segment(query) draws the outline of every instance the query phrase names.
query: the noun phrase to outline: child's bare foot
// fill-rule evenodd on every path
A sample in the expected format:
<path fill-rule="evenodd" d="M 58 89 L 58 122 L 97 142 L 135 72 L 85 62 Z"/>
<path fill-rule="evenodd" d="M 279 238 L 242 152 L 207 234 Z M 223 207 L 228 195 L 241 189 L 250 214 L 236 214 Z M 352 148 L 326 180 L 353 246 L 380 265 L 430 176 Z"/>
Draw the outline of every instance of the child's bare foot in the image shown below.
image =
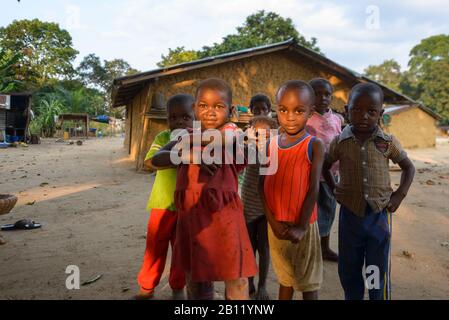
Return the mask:
<path fill-rule="evenodd" d="M 186 296 L 184 290 L 185 289 L 182 289 L 178 290 L 172 290 L 172 299 L 175 300 L 186 300 Z"/>
<path fill-rule="evenodd" d="M 329 248 L 326 250 L 322 251 L 322 256 L 324 261 L 325 260 L 333 262 L 338 262 L 338 254 L 333 251 Z"/>
<path fill-rule="evenodd" d="M 321 237 L 321 247 L 323 260 L 325 260 L 333 262 L 338 262 L 338 254 L 331 250 L 330 246 L 329 245 L 330 239 L 329 241 L 329 236 L 325 236 Z"/>
<path fill-rule="evenodd" d="M 255 297 L 255 300 L 270 300 L 270 297 L 265 287 L 261 287 L 263 288 L 259 288 Z"/>
<path fill-rule="evenodd" d="M 147 290 L 141 289 L 138 294 L 134 295 L 132 299 L 133 300 L 148 300 L 153 298 L 154 296 L 154 291 L 152 290 Z"/>

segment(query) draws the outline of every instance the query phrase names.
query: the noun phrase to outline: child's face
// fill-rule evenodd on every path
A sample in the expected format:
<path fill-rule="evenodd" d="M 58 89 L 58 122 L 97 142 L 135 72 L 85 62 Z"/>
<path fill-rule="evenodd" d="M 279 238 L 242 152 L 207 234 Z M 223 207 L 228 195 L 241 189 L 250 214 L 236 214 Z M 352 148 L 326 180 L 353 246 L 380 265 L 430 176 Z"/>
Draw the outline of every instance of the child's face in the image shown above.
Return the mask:
<path fill-rule="evenodd" d="M 331 86 L 329 85 L 323 84 L 313 87 L 313 88 L 315 92 L 315 110 L 321 114 L 325 113 L 329 108 L 332 98 L 333 91 Z"/>
<path fill-rule="evenodd" d="M 265 102 L 261 101 L 257 101 L 253 103 L 251 110 L 254 116 L 261 116 L 259 115 L 268 116 L 271 111 L 267 104 Z"/>
<path fill-rule="evenodd" d="M 377 125 L 379 120 L 383 113 L 382 104 L 382 100 L 380 94 L 376 92 L 371 93 L 361 93 L 356 95 L 349 104 L 346 108 L 350 123 L 355 131 L 361 133 L 368 133 L 374 131 Z"/>
<path fill-rule="evenodd" d="M 230 105 L 229 98 L 226 93 L 219 90 L 214 89 L 204 88 L 205 89 L 200 89 L 197 95 L 195 104 L 194 109 L 195 115 L 197 120 L 201 121 L 201 125 L 203 130 L 210 129 L 215 129 L 219 128 L 224 125 L 227 121 L 229 117 L 232 107 Z"/>
<path fill-rule="evenodd" d="M 256 137 L 259 138 L 263 136 L 265 136 L 266 139 L 269 139 L 270 135 L 270 131 L 271 129 L 269 125 L 264 123 L 256 123 L 256 124 L 252 126 L 255 132 Z"/>
<path fill-rule="evenodd" d="M 279 123 L 288 135 L 296 135 L 305 129 L 307 121 L 310 117 L 312 113 L 312 109 L 310 92 L 305 89 L 291 89 L 283 92 L 278 98 L 278 117 Z"/>
<path fill-rule="evenodd" d="M 193 126 L 194 115 L 192 105 L 185 103 L 180 103 L 178 104 L 172 105 L 168 107 L 168 119 L 167 119 L 170 130 L 183 129 L 188 128 L 192 128 Z"/>

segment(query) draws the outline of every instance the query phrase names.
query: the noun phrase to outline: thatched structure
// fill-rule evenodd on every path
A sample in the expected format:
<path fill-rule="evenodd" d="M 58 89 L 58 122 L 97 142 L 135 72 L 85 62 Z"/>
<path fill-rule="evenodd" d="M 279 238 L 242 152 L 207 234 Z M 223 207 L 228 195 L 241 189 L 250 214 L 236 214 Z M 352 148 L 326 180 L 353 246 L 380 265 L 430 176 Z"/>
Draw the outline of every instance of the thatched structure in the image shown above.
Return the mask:
<path fill-rule="evenodd" d="M 144 156 L 156 134 L 167 127 L 166 120 L 165 102 L 171 95 L 179 93 L 194 93 L 197 83 L 205 78 L 216 77 L 224 79 L 233 87 L 233 102 L 235 106 L 247 106 L 252 95 L 261 92 L 267 94 L 274 102 L 274 96 L 278 86 L 286 80 L 295 79 L 309 80 L 316 77 L 322 77 L 328 79 L 334 87 L 334 94 L 333 107 L 342 112 L 350 90 L 356 83 L 373 81 L 311 50 L 297 44 L 291 40 L 283 42 L 239 51 L 128 76 L 115 79 L 112 96 L 114 107 L 126 106 L 125 145 L 132 158 L 136 160 L 137 169 L 142 169 Z M 384 92 L 386 104 L 403 105 L 417 104 L 412 99 L 381 85 Z M 435 131 L 432 127 L 428 132 Z"/>

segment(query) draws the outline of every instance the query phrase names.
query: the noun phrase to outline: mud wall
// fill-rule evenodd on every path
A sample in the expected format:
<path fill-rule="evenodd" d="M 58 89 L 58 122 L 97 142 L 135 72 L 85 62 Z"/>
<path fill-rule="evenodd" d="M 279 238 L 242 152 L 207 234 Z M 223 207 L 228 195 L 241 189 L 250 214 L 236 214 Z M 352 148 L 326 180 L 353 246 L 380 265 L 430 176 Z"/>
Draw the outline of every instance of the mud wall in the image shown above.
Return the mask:
<path fill-rule="evenodd" d="M 143 160 L 156 134 L 167 127 L 165 120 L 157 120 L 149 119 L 146 115 L 150 109 L 152 93 L 159 93 L 163 95 L 166 102 L 171 95 L 182 93 L 194 94 L 196 86 L 201 80 L 212 77 L 222 78 L 230 84 L 233 90 L 233 105 L 248 106 L 251 97 L 257 93 L 263 93 L 269 96 L 275 110 L 275 94 L 279 86 L 287 80 L 296 79 L 308 81 L 316 77 L 322 77 L 328 79 L 334 87 L 334 96 L 332 107 L 339 111 L 343 111 L 350 89 L 355 84 L 354 80 L 338 77 L 335 72 L 306 58 L 299 59 L 297 55 L 290 52 L 276 52 L 250 57 L 177 74 L 170 75 L 154 80 L 137 94 L 130 105 L 131 123 L 126 122 L 132 127 L 130 134 L 130 155 L 136 162 L 137 169 L 143 169 Z"/>
<path fill-rule="evenodd" d="M 396 114 L 391 115 L 391 124 L 385 128 L 385 131 L 396 136 L 404 148 L 423 148 L 434 147 L 436 142 L 436 120 L 423 110 L 416 107 L 417 108 L 412 108 Z"/>

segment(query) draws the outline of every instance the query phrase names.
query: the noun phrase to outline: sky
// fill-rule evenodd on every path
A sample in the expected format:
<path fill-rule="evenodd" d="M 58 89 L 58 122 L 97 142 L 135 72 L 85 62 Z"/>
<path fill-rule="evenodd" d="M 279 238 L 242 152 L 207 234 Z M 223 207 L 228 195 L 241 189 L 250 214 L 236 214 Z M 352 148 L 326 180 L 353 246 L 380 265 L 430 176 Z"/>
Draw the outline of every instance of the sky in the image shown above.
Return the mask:
<path fill-rule="evenodd" d="M 0 17 L 0 26 L 6 26 L 14 20 L 37 18 L 44 21 L 57 22 L 72 35 L 74 48 L 80 52 L 75 62 L 77 65 L 85 55 L 93 53 L 106 60 L 121 58 L 129 62 L 131 66 L 141 71 L 154 69 L 168 49 L 183 46 L 187 49 L 197 49 L 221 41 L 222 37 L 236 32 L 236 27 L 243 24 L 247 16 L 260 10 L 273 11 L 286 18 L 291 18 L 298 31 L 308 39 L 312 37 L 317 38 L 319 47 L 327 57 L 357 72 L 362 72 L 368 65 L 379 64 L 386 59 L 396 59 L 406 70 L 410 50 L 423 39 L 436 34 L 449 33 L 449 0 L 345 1 L 315 0 L 311 1 L 295 0 L 189 0 L 168 0 L 162 1 L 142 0 L 31 0 L 1 0 L 2 10 Z"/>

